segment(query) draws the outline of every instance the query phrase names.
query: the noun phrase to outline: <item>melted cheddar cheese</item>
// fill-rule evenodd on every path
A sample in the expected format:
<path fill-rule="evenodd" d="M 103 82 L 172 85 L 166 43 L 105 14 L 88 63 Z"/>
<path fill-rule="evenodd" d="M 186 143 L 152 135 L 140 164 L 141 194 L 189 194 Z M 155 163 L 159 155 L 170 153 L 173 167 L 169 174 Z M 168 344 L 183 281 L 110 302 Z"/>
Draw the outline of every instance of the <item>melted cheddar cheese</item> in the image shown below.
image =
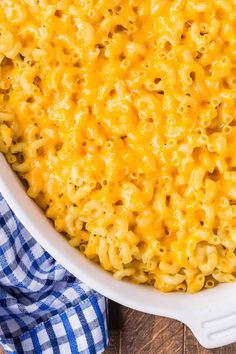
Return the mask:
<path fill-rule="evenodd" d="M 190 293 L 211 287 L 220 282 L 235 281 L 236 267 L 236 18 L 236 6 L 234 0 L 37 0 L 1 0 L 0 15 L 0 150 L 17 173 L 28 185 L 27 192 L 45 212 L 46 216 L 54 222 L 56 229 L 67 237 L 72 246 L 78 247 L 83 254 L 114 274 L 117 279 L 127 278 L 137 283 L 147 283 L 162 291 L 186 291 Z"/>

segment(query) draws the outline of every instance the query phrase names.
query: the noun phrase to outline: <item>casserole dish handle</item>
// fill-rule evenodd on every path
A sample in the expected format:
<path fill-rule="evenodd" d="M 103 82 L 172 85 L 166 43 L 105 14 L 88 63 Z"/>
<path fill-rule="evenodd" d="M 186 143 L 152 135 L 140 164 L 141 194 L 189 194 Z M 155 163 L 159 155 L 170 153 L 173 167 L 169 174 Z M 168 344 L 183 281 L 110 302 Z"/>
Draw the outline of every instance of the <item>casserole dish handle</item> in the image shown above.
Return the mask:
<path fill-rule="evenodd" d="M 229 307 L 225 308 L 225 306 L 221 308 L 215 309 L 209 309 L 205 311 L 198 313 L 193 313 L 186 315 L 183 321 L 191 330 L 201 345 L 206 348 L 216 348 L 236 342 L 236 303 L 235 301 L 234 307 L 235 309 L 231 308 L 229 311 Z"/>

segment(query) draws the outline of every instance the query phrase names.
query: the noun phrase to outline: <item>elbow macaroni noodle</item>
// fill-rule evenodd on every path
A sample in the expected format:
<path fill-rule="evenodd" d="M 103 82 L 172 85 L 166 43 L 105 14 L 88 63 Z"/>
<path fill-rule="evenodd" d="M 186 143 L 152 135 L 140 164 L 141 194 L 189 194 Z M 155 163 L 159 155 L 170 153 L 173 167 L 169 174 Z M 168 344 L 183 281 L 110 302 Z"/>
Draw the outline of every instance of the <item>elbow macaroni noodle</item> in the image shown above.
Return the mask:
<path fill-rule="evenodd" d="M 67 237 L 71 245 L 78 248 L 88 258 L 98 263 L 118 279 L 129 279 L 137 283 L 147 283 L 162 291 L 186 291 L 190 293 L 212 287 L 218 283 L 235 281 L 236 272 L 236 12 L 236 3 L 232 0 L 86 0 L 1 0 L 0 15 L 0 149 L 12 167 L 27 184 L 28 193 L 53 221 L 57 230 Z"/>

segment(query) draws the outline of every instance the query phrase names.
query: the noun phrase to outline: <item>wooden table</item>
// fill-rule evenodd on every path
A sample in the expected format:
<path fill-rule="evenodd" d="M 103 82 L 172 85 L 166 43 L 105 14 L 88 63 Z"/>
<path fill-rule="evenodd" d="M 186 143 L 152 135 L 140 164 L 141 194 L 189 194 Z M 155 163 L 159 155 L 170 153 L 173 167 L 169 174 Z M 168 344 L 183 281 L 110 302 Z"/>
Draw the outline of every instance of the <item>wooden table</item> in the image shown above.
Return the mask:
<path fill-rule="evenodd" d="M 214 354 L 236 354 L 236 343 L 232 345 L 227 346 L 217 349 L 209 350 L 205 349 L 200 345 L 187 327 L 178 321 L 156 316 L 144 314 L 119 305 L 111 301 L 109 306 L 110 310 L 110 344 L 106 354 Z"/>
<path fill-rule="evenodd" d="M 109 326 L 110 330 L 110 344 L 108 349 L 104 354 L 236 354 L 236 343 L 232 345 L 226 346 L 218 349 L 208 350 L 204 349 L 196 340 L 189 329 L 184 325 L 177 321 L 157 316 L 149 315 L 123 307 L 113 302 L 110 302 L 110 322 Z M 0 354 L 4 354 L 4 352 L 0 349 Z"/>

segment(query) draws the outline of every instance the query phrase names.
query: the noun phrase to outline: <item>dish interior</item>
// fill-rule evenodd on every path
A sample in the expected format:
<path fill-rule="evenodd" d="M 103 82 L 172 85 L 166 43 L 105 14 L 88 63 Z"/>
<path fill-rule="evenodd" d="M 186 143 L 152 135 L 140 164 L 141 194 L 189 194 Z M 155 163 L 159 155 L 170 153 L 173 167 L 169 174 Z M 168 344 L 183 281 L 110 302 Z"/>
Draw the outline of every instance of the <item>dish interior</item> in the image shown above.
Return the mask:
<path fill-rule="evenodd" d="M 234 291 L 236 291 L 236 284 L 222 284 L 215 288 L 205 291 L 190 295 L 185 293 L 172 293 L 164 294 L 147 285 L 138 285 L 127 282 L 121 282 L 95 264 L 91 262 L 82 255 L 78 253 L 77 249 L 72 248 L 60 233 L 56 232 L 52 225 L 45 217 L 41 210 L 26 194 L 21 182 L 10 168 L 2 154 L 0 154 L 0 191 L 6 199 L 9 205 L 16 214 L 27 229 L 35 238 L 54 258 L 73 274 L 92 288 L 111 299 L 126 306 L 145 312 L 155 314 L 173 317 L 182 321 L 188 313 L 190 317 L 196 313 L 200 316 L 211 308 L 216 308 L 222 304 L 225 304 L 225 298 L 230 302 L 234 297 Z"/>
<path fill-rule="evenodd" d="M 117 279 L 128 279 L 136 283 L 152 285 L 163 292 L 175 291 L 192 293 L 223 283 L 236 280 L 236 182 L 236 120 L 235 107 L 236 95 L 235 18 L 236 6 L 233 1 L 148 1 L 110 1 L 69 1 L 64 2 L 38 1 L 31 6 L 28 1 L 2 1 L 0 20 L 0 63 L 1 67 L 0 92 L 0 149 L 13 169 L 26 184 L 28 195 L 44 210 L 46 217 L 53 221 L 57 231 L 65 235 L 71 245 L 77 248 L 89 259 L 99 264 Z"/>

